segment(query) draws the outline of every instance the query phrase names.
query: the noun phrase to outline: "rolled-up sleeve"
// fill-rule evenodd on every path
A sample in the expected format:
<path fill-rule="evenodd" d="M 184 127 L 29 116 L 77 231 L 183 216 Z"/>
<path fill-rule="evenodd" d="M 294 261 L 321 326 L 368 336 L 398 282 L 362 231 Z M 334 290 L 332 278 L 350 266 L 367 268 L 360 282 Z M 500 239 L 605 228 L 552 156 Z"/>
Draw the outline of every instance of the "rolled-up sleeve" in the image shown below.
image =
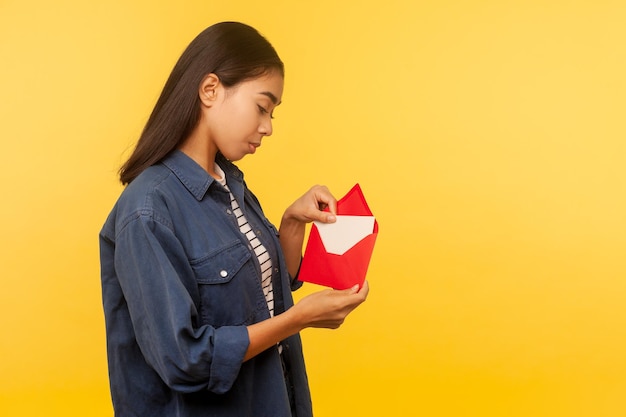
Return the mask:
<path fill-rule="evenodd" d="M 218 394 L 228 392 L 238 375 L 249 344 L 248 332 L 246 326 L 227 326 L 215 328 L 209 325 L 198 326 L 197 287 L 195 277 L 184 250 L 167 221 L 150 214 L 139 213 L 117 227 L 114 261 L 115 270 L 131 319 L 137 343 L 146 361 L 172 389 L 182 392 L 191 392 L 207 389 Z"/>

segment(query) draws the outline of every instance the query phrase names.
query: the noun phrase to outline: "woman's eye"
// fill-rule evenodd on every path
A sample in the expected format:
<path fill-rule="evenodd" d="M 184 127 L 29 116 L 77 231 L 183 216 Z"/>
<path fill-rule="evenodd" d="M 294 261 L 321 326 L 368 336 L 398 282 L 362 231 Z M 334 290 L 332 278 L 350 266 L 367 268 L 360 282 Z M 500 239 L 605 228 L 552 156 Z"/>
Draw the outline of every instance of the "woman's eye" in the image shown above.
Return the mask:
<path fill-rule="evenodd" d="M 267 114 L 268 112 L 269 111 L 260 105 L 257 105 L 259 110 L 261 114 Z M 274 119 L 273 112 L 270 114 L 270 118 L 273 119 Z"/>

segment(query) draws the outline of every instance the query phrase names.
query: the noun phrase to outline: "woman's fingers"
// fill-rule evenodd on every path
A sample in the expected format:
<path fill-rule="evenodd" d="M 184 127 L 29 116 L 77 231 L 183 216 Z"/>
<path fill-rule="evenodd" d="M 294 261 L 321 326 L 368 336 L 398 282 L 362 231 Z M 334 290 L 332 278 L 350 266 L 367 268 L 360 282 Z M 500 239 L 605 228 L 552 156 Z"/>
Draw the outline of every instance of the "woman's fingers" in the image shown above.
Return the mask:
<path fill-rule="evenodd" d="M 318 221 L 326 223 L 331 223 L 335 221 L 336 209 L 337 202 L 326 186 L 317 185 L 313 187 L 291 205 L 285 213 L 287 218 L 295 219 L 300 222 L 307 223 L 314 221 Z M 327 207 L 329 211 L 325 211 Z"/>
<path fill-rule="evenodd" d="M 344 290 L 323 290 L 303 298 L 296 306 L 303 314 L 305 323 L 303 327 L 337 328 L 342 324 L 347 316 L 357 307 L 365 301 L 369 292 L 369 286 L 366 281 L 361 288 L 357 285 L 351 288 Z"/>

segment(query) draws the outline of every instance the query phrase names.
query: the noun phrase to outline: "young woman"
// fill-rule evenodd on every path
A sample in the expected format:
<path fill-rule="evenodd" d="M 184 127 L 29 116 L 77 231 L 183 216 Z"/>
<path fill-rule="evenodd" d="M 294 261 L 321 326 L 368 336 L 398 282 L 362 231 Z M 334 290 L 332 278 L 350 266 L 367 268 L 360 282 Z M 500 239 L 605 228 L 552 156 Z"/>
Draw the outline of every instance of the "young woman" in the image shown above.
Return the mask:
<path fill-rule="evenodd" d="M 282 101 L 284 66 L 273 48 L 255 29 L 241 23 L 225 22 L 208 27 L 186 48 L 169 77 L 132 155 L 120 170 L 121 183 L 127 185 L 100 232 L 102 290 L 106 323 L 108 362 L 113 405 L 117 416 L 302 416 L 313 415 L 299 332 L 307 327 L 338 328 L 349 313 L 367 298 L 368 285 L 343 291 L 324 290 L 309 295 L 294 305 L 291 292 L 301 285 L 297 280 L 306 223 L 313 221 L 334 222 L 336 200 L 324 186 L 313 187 L 284 211 L 279 231 L 266 219 L 256 197 L 247 187 L 242 174 L 232 162 L 256 152 L 264 137 L 272 135 L 272 111 Z"/>

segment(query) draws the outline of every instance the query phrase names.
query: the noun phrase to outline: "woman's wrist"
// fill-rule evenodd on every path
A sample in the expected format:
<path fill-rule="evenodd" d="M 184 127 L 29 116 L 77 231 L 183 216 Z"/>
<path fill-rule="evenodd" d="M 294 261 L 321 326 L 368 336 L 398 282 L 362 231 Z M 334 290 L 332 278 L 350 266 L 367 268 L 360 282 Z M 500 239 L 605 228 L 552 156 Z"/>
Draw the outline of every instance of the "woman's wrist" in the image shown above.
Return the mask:
<path fill-rule="evenodd" d="M 283 314 L 288 322 L 290 327 L 292 330 L 292 334 L 298 333 L 307 327 L 305 321 L 300 313 L 299 308 L 296 304 L 286 311 Z"/>
<path fill-rule="evenodd" d="M 305 229 L 306 223 L 301 221 L 295 216 L 289 213 L 289 211 L 285 211 L 281 220 L 280 229 L 281 236 L 283 233 L 288 234 L 296 234 L 298 235 Z"/>

